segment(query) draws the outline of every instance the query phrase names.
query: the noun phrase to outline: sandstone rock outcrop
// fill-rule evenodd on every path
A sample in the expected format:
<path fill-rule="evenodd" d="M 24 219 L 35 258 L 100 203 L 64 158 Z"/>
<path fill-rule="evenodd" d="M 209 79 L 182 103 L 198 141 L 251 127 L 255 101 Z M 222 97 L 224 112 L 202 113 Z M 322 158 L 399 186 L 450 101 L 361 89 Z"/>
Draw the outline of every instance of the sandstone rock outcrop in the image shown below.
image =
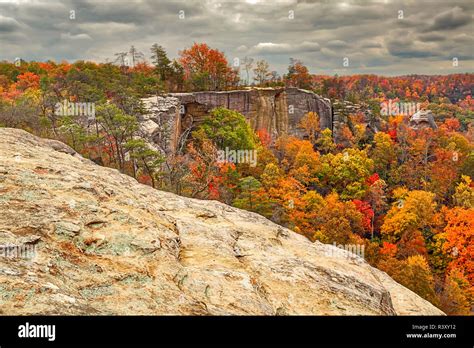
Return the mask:
<path fill-rule="evenodd" d="M 420 110 L 412 115 L 409 120 L 409 124 L 412 129 L 417 129 L 428 128 L 437 129 L 437 127 L 433 114 L 431 110 Z"/>
<path fill-rule="evenodd" d="M 315 314 L 324 315 L 346 315 L 443 314 L 440 310 L 394 281 L 384 273 L 368 265 L 363 259 L 330 245 L 315 243 L 256 214 L 244 211 L 213 201 L 199 201 L 152 189 L 113 169 L 101 167 L 60 146 L 38 138 L 20 130 L 0 128 L 0 244 L 4 247 L 0 259 L 0 315 L 49 314 L 151 314 L 212 315 L 224 314 L 257 315 Z M 34 252 L 27 257 L 5 257 L 5 245 L 34 248 Z"/>
<path fill-rule="evenodd" d="M 175 151 L 181 135 L 181 105 L 178 99 L 173 97 L 165 97 L 158 96 L 143 99 L 144 108 L 149 112 L 140 116 L 139 121 L 140 132 L 142 137 L 147 140 L 150 146 L 154 147 L 164 153 L 171 153 Z"/>
<path fill-rule="evenodd" d="M 169 133 L 169 145 L 160 145 L 172 149 L 176 148 L 180 136 L 198 124 L 211 109 L 218 107 L 223 107 L 238 111 L 244 115 L 254 130 L 264 129 L 275 139 L 278 135 L 287 134 L 302 137 L 304 132 L 299 126 L 302 117 L 310 111 L 315 112 L 319 115 L 321 129 L 333 128 L 332 110 L 330 101 L 317 95 L 312 92 L 296 88 L 255 88 L 246 90 L 182 93 L 174 93 L 164 97 L 159 96 L 143 99 L 146 107 L 150 112 L 142 121 L 142 130 L 152 139 L 163 138 L 165 132 Z M 160 131 L 159 125 L 163 123 L 163 119 L 170 120 L 168 129 Z"/>
<path fill-rule="evenodd" d="M 344 126 L 348 126 L 351 131 L 355 133 L 353 120 L 351 120 L 350 116 L 359 114 L 363 115 L 363 119 L 359 121 L 361 125 L 365 127 L 367 134 L 369 133 L 374 134 L 382 128 L 382 119 L 373 115 L 372 111 L 368 105 L 355 103 L 345 100 L 334 100 L 332 105 L 333 109 L 333 138 L 336 143 L 341 143 L 340 137 Z"/>

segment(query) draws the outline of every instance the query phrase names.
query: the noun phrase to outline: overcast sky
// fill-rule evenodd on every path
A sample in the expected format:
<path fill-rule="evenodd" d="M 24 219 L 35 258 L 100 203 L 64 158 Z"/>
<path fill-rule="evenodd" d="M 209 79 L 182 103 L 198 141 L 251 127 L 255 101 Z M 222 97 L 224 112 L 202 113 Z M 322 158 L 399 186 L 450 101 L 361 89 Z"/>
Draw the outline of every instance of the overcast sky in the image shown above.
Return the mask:
<path fill-rule="evenodd" d="M 224 52 L 229 60 L 250 56 L 256 59 L 266 59 L 274 70 L 284 74 L 290 57 L 302 60 L 314 74 L 340 74 L 371 73 L 389 75 L 413 74 L 442 74 L 474 71 L 474 28 L 473 23 L 474 1 L 411 0 L 407 1 L 384 0 L 362 1 L 349 0 L 337 1 L 255 0 L 229 1 L 225 0 L 179 1 L 146 0 L 138 1 L 112 0 L 0 0 L 0 59 L 12 60 L 18 57 L 27 60 L 63 60 L 74 61 L 80 59 L 102 62 L 114 59 L 114 53 L 128 50 L 132 44 L 149 58 L 149 48 L 155 42 L 165 47 L 170 57 L 177 57 L 179 51 L 197 42 L 204 42 Z M 453 67 L 453 58 L 458 58 L 458 67 Z M 348 59 L 348 67 L 343 66 L 344 58 Z"/>

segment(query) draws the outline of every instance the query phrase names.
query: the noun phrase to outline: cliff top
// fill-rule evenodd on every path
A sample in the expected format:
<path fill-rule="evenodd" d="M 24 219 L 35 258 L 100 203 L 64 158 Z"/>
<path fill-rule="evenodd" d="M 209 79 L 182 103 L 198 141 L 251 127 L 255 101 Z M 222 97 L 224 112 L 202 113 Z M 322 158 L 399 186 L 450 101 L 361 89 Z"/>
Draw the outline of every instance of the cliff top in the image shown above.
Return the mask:
<path fill-rule="evenodd" d="M 169 95 L 174 96 L 180 96 L 200 94 L 222 94 L 241 93 L 245 93 L 255 91 L 275 91 L 279 92 L 284 91 L 296 91 L 304 93 L 313 94 L 319 97 L 316 93 L 308 90 L 295 87 L 244 87 L 243 89 L 233 90 L 227 90 L 205 91 L 201 91 L 174 93 L 169 93 Z"/>

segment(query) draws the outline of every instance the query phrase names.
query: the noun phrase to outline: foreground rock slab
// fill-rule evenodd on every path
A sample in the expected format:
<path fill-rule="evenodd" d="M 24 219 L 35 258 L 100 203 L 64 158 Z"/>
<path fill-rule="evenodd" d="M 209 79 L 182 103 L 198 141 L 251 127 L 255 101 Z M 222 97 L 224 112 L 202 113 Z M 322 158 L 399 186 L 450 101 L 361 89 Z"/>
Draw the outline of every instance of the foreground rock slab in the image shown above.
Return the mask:
<path fill-rule="evenodd" d="M 190 199 L 152 189 L 115 170 L 98 166 L 76 154 L 64 144 L 38 138 L 22 130 L 0 128 L 0 245 L 17 246 L 18 257 L 12 257 L 12 249 L 0 256 L 0 315 L 54 314 L 113 314 L 130 315 L 134 314 L 223 315 L 439 315 L 443 313 L 435 307 L 361 259 L 333 246 L 315 243 L 256 214 L 240 210 L 217 202 Z"/>

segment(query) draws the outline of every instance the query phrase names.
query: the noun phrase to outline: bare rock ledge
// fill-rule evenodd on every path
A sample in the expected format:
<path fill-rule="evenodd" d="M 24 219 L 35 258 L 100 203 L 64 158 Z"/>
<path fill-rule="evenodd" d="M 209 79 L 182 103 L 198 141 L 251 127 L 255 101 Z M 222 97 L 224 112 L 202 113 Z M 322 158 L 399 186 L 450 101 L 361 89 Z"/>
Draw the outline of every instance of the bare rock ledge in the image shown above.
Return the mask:
<path fill-rule="evenodd" d="M 361 259 L 333 246 L 315 243 L 256 214 L 237 209 L 218 202 L 190 199 L 152 189 L 115 170 L 98 166 L 75 153 L 65 145 L 36 137 L 22 130 L 0 128 L 0 245 L 15 245 L 34 252 L 19 258 L 0 256 L 0 315 L 60 314 L 73 315 L 141 314 L 150 315 L 170 314 L 187 315 L 444 315 L 441 311 L 379 270 L 373 268 Z"/>

